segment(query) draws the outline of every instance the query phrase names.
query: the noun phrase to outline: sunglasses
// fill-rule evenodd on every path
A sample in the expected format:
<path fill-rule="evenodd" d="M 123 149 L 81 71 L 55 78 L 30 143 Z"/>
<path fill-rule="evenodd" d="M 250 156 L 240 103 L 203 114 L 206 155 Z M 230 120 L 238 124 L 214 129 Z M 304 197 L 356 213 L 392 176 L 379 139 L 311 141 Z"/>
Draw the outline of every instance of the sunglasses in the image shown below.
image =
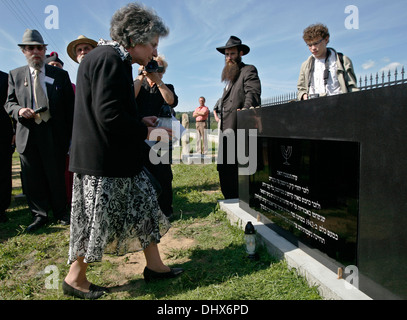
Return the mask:
<path fill-rule="evenodd" d="M 28 45 L 26 46 L 25 46 L 24 50 L 30 51 L 34 51 L 36 48 L 38 51 L 42 51 L 45 50 L 46 47 L 42 45 Z"/>

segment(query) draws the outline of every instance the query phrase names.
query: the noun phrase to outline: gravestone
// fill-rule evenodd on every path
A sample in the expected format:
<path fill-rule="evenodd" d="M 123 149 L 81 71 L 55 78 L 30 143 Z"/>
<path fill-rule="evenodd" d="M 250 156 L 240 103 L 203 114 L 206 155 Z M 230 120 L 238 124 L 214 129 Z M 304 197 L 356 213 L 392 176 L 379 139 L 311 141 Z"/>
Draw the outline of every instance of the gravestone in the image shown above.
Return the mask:
<path fill-rule="evenodd" d="M 354 142 L 271 138 L 259 138 L 262 158 L 267 160 L 267 165 L 258 170 L 251 178 L 250 184 L 253 191 L 250 195 L 249 204 L 271 220 L 275 219 L 276 223 L 284 229 L 292 233 L 303 242 L 309 244 L 344 264 L 349 265 L 356 265 L 356 257 L 359 177 L 359 144 Z"/>
<path fill-rule="evenodd" d="M 407 160 L 407 84 L 304 101 L 245 111 L 238 113 L 238 129 L 258 128 L 257 139 L 257 170 L 252 176 L 239 175 L 239 189 L 240 207 L 261 220 L 268 226 L 337 273 L 338 267 L 356 266 L 358 271 L 358 284 L 361 291 L 376 299 L 407 299 L 407 278 L 405 274 L 407 259 Z"/>

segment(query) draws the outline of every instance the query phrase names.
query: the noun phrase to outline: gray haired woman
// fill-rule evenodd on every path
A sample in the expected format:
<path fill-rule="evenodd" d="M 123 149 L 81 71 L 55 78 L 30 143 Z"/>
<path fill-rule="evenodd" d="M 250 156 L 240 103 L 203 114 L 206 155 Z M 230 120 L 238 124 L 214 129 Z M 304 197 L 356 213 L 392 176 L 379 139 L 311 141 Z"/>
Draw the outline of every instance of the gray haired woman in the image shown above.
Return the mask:
<path fill-rule="evenodd" d="M 159 208 L 156 193 L 148 177 L 142 169 L 145 149 L 143 144 L 154 128 L 155 117 L 140 118 L 135 100 L 131 64 L 147 65 L 150 60 L 157 55 L 158 38 L 168 35 L 168 29 L 153 11 L 137 4 L 130 4 L 116 11 L 111 21 L 111 33 L 112 41 L 101 40 L 96 48 L 86 55 L 78 70 L 76 89 L 76 102 L 70 160 L 70 171 L 74 172 L 74 179 L 71 218 L 71 229 L 69 255 L 70 270 L 63 283 L 64 294 L 87 299 L 96 299 L 103 295 L 108 289 L 91 284 L 86 277 L 86 271 L 89 263 L 99 261 L 105 252 L 120 254 L 143 250 L 145 255 L 147 264 L 143 274 L 146 281 L 177 276 L 184 271 L 180 268 L 170 268 L 162 262 L 157 245 L 170 226 L 169 222 Z"/>

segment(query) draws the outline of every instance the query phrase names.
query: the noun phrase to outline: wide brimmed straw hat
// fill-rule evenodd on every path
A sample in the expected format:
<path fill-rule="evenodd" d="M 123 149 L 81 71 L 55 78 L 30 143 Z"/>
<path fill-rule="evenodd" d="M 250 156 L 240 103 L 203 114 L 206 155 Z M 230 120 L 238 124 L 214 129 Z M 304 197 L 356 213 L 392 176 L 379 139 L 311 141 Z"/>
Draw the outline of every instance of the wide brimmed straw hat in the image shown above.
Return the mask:
<path fill-rule="evenodd" d="M 67 52 L 71 59 L 78 63 L 76 54 L 75 49 L 78 44 L 88 44 L 92 46 L 94 49 L 97 45 L 97 43 L 95 40 L 85 37 L 87 36 L 81 35 L 77 38 L 77 39 L 69 43 L 67 47 Z"/>

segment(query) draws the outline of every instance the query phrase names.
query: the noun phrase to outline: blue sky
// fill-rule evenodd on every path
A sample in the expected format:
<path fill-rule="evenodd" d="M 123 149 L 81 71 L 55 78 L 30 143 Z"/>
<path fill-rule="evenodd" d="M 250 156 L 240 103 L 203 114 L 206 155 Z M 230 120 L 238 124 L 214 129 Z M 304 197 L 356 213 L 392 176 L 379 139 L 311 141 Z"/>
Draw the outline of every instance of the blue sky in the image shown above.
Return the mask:
<path fill-rule="evenodd" d="M 224 57 L 214 48 L 224 45 L 231 35 L 237 35 L 252 51 L 242 60 L 257 67 L 262 84 L 262 99 L 295 91 L 300 65 L 310 54 L 302 39 L 302 32 L 308 25 L 319 22 L 327 25 L 331 35 L 330 46 L 347 55 L 352 59 L 358 77 L 388 69 L 394 71 L 395 67 L 407 66 L 407 2 L 403 0 L 338 0 L 334 2 L 325 0 L 309 1 L 290 0 L 282 1 L 258 0 L 146 0 L 141 2 L 154 9 L 170 29 L 170 35 L 160 41 L 158 51 L 168 59 L 169 67 L 163 80 L 174 85 L 179 99 L 178 112 L 193 111 L 198 105 L 198 97 L 205 96 L 207 101 L 206 105 L 212 109 L 224 89 L 219 77 L 224 64 Z M 114 0 L 0 0 L 0 70 L 7 71 L 26 64 L 25 58 L 17 46 L 26 28 L 39 30 L 48 44 L 48 52 L 57 51 L 65 64 L 63 68 L 69 72 L 72 82 L 76 83 L 77 64 L 68 57 L 66 50 L 68 43 L 83 34 L 96 40 L 100 38 L 109 39 L 110 18 L 115 11 L 131 1 Z M 53 12 L 44 12 L 49 4 L 58 8 L 58 29 L 48 29 L 45 23 Z M 357 8 L 358 29 L 348 29 L 345 24 L 346 19 L 355 25 L 356 20 L 349 20 L 357 15 L 355 11 L 344 12 L 349 4 Z M 135 71 L 139 66 L 133 65 Z"/>

